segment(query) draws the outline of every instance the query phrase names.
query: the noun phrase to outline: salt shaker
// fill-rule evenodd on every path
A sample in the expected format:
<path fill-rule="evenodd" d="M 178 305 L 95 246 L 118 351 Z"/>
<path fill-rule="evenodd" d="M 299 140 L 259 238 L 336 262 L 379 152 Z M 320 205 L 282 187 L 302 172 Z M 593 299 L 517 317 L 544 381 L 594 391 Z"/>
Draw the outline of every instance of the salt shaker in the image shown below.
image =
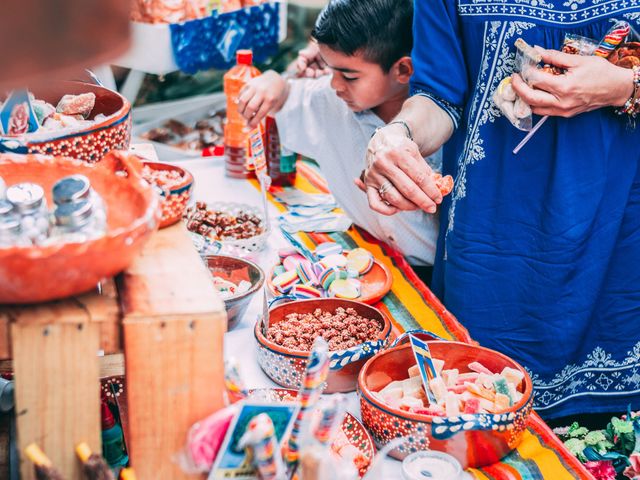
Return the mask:
<path fill-rule="evenodd" d="M 76 241 L 81 242 L 104 235 L 105 232 L 103 220 L 97 216 L 92 202 L 87 200 L 61 204 L 57 206 L 54 212 L 56 235 L 65 236 L 67 241 Z"/>
<path fill-rule="evenodd" d="M 14 213 L 12 204 L 5 200 L 0 200 L 0 247 L 14 246 L 20 244 L 20 217 Z"/>
<path fill-rule="evenodd" d="M 48 213 L 44 191 L 41 186 L 33 183 L 24 182 L 10 186 L 6 191 L 6 198 L 12 205 L 14 210 L 20 219 L 20 228 L 21 236 L 27 239 L 34 244 L 41 243 L 46 240 L 49 234 L 49 224 Z"/>
<path fill-rule="evenodd" d="M 61 179 L 54 185 L 52 193 L 54 203 L 58 206 L 66 204 L 86 201 L 91 204 L 91 217 L 93 226 L 104 233 L 106 230 L 106 210 L 102 199 L 91 186 L 89 179 L 83 175 L 71 175 Z M 63 209 L 63 212 L 67 211 Z"/>

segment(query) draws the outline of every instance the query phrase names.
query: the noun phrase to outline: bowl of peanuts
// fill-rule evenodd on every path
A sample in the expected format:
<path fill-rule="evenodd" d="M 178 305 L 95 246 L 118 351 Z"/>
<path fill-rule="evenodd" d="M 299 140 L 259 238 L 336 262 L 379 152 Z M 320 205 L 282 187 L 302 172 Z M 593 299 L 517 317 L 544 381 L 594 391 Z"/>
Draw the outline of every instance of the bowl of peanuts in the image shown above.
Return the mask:
<path fill-rule="evenodd" d="M 325 393 L 350 392 L 356 389 L 358 374 L 365 361 L 387 346 L 392 339 L 392 327 L 388 318 L 379 310 L 369 305 L 351 300 L 332 298 L 301 300 L 277 305 L 269 310 L 268 321 L 257 321 L 254 332 L 258 345 L 258 362 L 263 371 L 275 382 L 284 387 L 298 389 L 303 378 L 313 342 L 318 336 L 322 336 L 329 344 L 330 356 L 330 368 Z"/>
<path fill-rule="evenodd" d="M 162 199 L 161 203 L 162 213 L 160 229 L 174 224 L 180 220 L 191 198 L 194 180 L 192 174 L 185 169 L 180 167 L 164 163 L 156 162 L 143 162 L 143 166 L 141 174 L 144 179 L 153 186 Z"/>

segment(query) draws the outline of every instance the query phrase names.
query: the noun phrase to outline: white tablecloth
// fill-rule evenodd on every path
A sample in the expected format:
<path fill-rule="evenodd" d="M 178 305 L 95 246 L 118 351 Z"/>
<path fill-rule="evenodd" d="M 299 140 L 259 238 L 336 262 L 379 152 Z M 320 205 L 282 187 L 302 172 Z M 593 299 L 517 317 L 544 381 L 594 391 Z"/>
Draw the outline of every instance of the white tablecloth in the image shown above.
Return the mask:
<path fill-rule="evenodd" d="M 207 202 L 224 201 L 240 202 L 259 207 L 262 205 L 259 191 L 245 180 L 230 179 L 224 176 L 223 163 L 218 159 L 205 158 L 193 160 L 184 160 L 174 163 L 189 170 L 194 175 L 195 181 L 193 199 Z M 257 348 L 252 329 L 262 310 L 262 294 L 256 294 L 240 323 L 225 335 L 225 356 L 235 356 L 240 362 L 241 373 L 248 388 L 278 387 L 261 370 L 257 361 Z M 285 239 L 277 231 L 270 236 L 266 249 L 248 257 L 267 271 L 278 260 L 277 249 L 288 246 Z M 380 479 L 388 479 L 401 478 L 400 462 L 390 459 L 385 461 L 380 473 Z M 360 419 L 360 408 L 356 393 L 346 394 L 349 399 L 349 412 Z M 273 205 L 269 205 L 269 214 L 272 226 L 277 226 L 275 217 L 279 214 Z"/>

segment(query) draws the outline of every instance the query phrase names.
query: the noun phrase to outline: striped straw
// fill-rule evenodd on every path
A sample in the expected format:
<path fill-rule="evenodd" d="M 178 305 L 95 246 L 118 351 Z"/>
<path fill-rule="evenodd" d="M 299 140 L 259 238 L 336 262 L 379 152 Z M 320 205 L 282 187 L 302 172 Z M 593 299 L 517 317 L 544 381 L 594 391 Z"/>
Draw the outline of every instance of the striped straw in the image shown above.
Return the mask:
<path fill-rule="evenodd" d="M 617 21 L 609 30 L 599 44 L 593 55 L 606 58 L 615 50 L 615 48 L 621 44 L 630 32 L 630 26 L 628 22 L 624 21 Z"/>
<path fill-rule="evenodd" d="M 286 459 L 292 473 L 298 464 L 299 454 L 301 429 L 306 413 L 311 411 L 319 399 L 329 372 L 329 351 L 327 342 L 322 337 L 318 337 L 315 341 L 312 348 L 307 366 L 306 371 L 298 396 L 298 400 L 302 406 L 295 420 L 291 434 L 288 443 L 288 448 L 286 454 Z"/>
<path fill-rule="evenodd" d="M 244 398 L 248 396 L 249 392 L 244 383 L 240 374 L 238 361 L 235 357 L 231 357 L 225 361 L 225 385 L 228 391 Z"/>
<path fill-rule="evenodd" d="M 247 447 L 253 451 L 253 461 L 255 466 L 258 471 L 259 478 L 263 480 L 284 480 L 286 476 L 281 456 L 277 452 L 278 448 L 275 433 L 275 429 L 272 421 L 268 414 L 262 413 L 251 419 L 244 435 L 240 440 L 239 444 L 240 448 Z"/>
<path fill-rule="evenodd" d="M 338 427 L 342 424 L 347 408 L 347 398 L 343 395 L 337 394 L 327 399 L 326 403 L 320 408 L 322 415 L 320 422 L 314 433 L 315 438 L 323 445 L 327 445 L 334 435 Z"/>

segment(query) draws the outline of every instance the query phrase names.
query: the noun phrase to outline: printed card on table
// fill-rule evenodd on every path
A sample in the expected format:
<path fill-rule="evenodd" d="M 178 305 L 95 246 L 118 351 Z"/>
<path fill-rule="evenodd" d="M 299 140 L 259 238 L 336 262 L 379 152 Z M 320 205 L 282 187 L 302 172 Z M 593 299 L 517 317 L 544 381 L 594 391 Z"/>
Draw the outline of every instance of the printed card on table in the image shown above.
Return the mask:
<path fill-rule="evenodd" d="M 231 423 L 212 469 L 207 480 L 220 480 L 224 479 L 245 480 L 256 479 L 256 471 L 248 460 L 244 450 L 238 448 L 238 443 L 245 432 L 251 419 L 261 413 L 266 413 L 272 420 L 279 446 L 281 447 L 285 438 L 289 436 L 294 421 L 300 407 L 299 403 L 291 403 L 273 404 L 244 402 L 239 412 Z"/>

